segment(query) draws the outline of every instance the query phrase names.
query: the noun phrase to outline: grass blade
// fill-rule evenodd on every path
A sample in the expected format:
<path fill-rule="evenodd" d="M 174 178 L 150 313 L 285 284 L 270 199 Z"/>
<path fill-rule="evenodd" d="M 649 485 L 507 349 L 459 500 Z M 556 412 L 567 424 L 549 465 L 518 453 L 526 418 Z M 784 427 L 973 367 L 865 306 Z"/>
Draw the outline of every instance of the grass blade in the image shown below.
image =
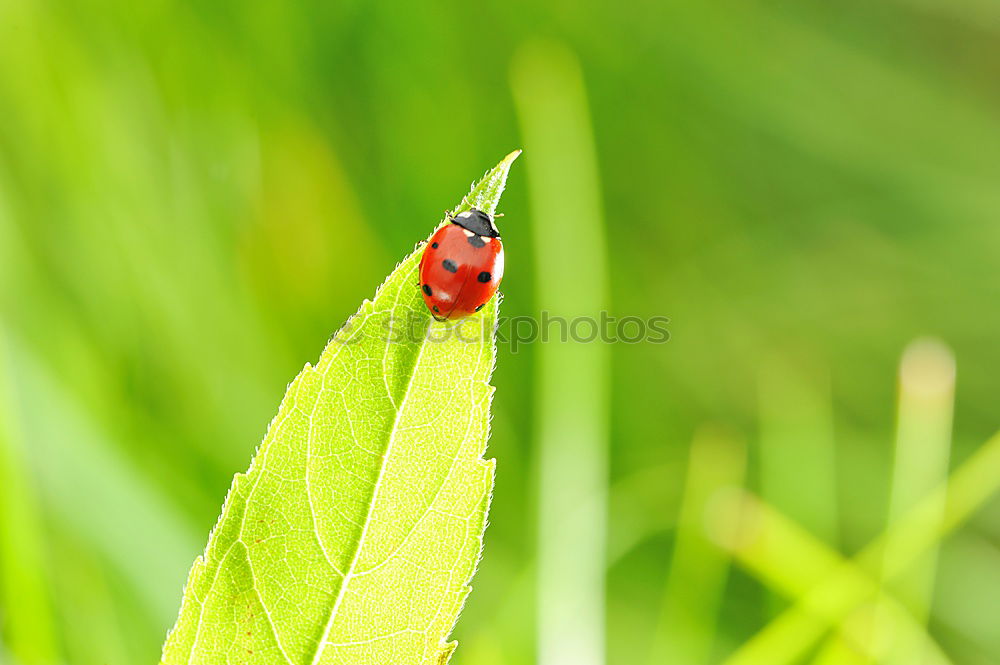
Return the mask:
<path fill-rule="evenodd" d="M 890 526 L 947 477 L 951 443 L 951 430 L 955 383 L 955 361 L 950 349 L 935 340 L 920 340 L 910 345 L 904 354 L 900 369 L 898 422 L 894 470 L 888 520 Z M 925 625 L 929 617 L 933 594 L 938 549 L 936 545 L 929 548 L 903 573 L 894 580 L 883 580 L 887 593 L 899 594 L 913 612 L 918 622 Z M 894 645 L 882 660 L 887 663 L 901 665 L 923 661 L 920 642 L 893 639 L 891 628 L 876 619 L 874 644 Z M 887 567 L 892 567 L 892 560 L 901 555 L 888 548 L 885 553 Z M 942 495 L 936 508 L 938 522 L 944 516 L 944 499 Z"/>
<path fill-rule="evenodd" d="M 874 540 L 854 560 L 856 566 L 872 575 L 881 570 L 888 580 L 907 570 L 910 565 L 966 520 L 1000 489 L 1000 433 L 985 443 L 945 481 L 897 521 L 890 531 Z M 873 599 L 868 586 L 853 584 L 854 566 L 826 576 L 824 581 L 798 597 L 794 605 L 769 624 L 725 661 L 725 665 L 754 665 L 761 663 L 780 665 L 796 661 L 823 636 L 830 623 L 842 620 L 862 603 Z M 943 500 L 945 508 L 942 518 L 940 508 Z"/>
<path fill-rule="evenodd" d="M 705 537 L 704 522 L 713 496 L 722 489 L 743 486 L 746 452 L 743 442 L 722 431 L 705 429 L 699 432 L 692 444 L 673 555 L 664 592 L 661 614 L 649 661 L 650 665 L 698 665 L 708 663 L 727 575 L 730 567 L 730 556 Z"/>
<path fill-rule="evenodd" d="M 59 662 L 58 647 L 49 597 L 49 586 L 43 562 L 44 532 L 32 485 L 33 474 L 27 466 L 21 448 L 21 437 L 16 397 L 8 371 L 8 345 L 4 334 L 0 329 L 0 526 L 0 615 L 5 625 L 0 639 L 15 660 L 23 665 L 44 665 Z"/>
<path fill-rule="evenodd" d="M 920 645 L 924 649 L 927 664 L 945 665 L 949 660 L 924 632 L 923 626 L 902 604 L 887 596 L 879 597 L 880 588 L 877 577 L 854 562 L 847 560 L 776 510 L 750 494 L 733 492 L 720 499 L 710 528 L 716 539 L 734 554 L 741 563 L 782 595 L 794 598 L 810 597 L 819 587 L 826 590 L 810 605 L 811 613 L 800 617 L 803 625 L 842 632 L 844 637 L 837 636 L 827 649 L 829 658 L 839 651 L 854 651 L 879 659 L 883 656 L 879 645 L 871 639 L 876 617 L 882 616 L 887 630 L 898 640 Z M 848 599 L 854 599 L 856 609 L 845 613 L 839 610 Z M 873 600 L 871 604 L 863 605 L 864 600 Z"/>
<path fill-rule="evenodd" d="M 538 348 L 536 379 L 539 476 L 538 660 L 541 665 L 600 665 L 604 659 L 604 607 L 608 426 L 608 350 L 600 343 L 553 341 Z M 535 44 L 524 47 L 512 66 L 512 85 L 525 145 L 529 152 L 528 173 L 536 255 L 536 295 L 538 308 L 553 317 L 596 317 L 606 305 L 607 291 L 606 249 L 597 163 L 583 79 L 576 58 L 563 47 L 552 44 Z M 573 251 L 553 251 L 572 237 Z M 566 276 L 573 276 L 573 288 L 566 288 Z"/>

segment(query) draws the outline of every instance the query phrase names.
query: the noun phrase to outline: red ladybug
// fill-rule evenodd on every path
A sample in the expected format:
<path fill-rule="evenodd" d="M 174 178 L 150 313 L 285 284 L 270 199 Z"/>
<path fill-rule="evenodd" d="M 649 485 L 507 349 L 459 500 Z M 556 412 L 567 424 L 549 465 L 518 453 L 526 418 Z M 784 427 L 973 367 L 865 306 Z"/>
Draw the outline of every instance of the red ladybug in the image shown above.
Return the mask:
<path fill-rule="evenodd" d="M 440 321 L 466 317 L 480 310 L 495 294 L 503 275 L 504 267 L 503 248 L 497 228 L 491 216 L 476 208 L 451 217 L 449 223 L 439 229 L 431 238 L 422 255 L 419 272 L 423 299 L 435 318 Z"/>

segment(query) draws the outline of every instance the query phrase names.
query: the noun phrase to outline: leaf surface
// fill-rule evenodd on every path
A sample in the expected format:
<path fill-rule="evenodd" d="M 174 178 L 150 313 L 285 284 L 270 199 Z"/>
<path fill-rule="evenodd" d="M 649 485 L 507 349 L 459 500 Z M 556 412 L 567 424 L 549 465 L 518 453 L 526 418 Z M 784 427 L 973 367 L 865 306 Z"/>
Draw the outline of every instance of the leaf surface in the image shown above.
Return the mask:
<path fill-rule="evenodd" d="M 206 549 L 191 568 L 178 619 L 164 646 L 162 664 L 431 665 L 447 662 L 456 644 L 446 642 L 467 594 L 480 552 L 493 481 L 494 461 L 482 459 L 488 436 L 497 298 L 476 315 L 457 322 L 434 322 L 417 290 L 420 248 L 407 257 L 325 348 L 315 366 L 307 365 L 290 385 L 248 472 L 236 476 Z M 516 151 L 485 175 L 454 212 L 476 207 L 494 213 Z"/>

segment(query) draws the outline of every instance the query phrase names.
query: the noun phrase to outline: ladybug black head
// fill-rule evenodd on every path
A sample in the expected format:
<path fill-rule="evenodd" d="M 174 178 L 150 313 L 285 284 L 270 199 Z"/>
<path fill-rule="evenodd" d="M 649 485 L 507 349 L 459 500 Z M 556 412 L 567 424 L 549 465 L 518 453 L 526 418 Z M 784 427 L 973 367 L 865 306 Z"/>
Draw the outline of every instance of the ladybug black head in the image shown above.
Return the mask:
<path fill-rule="evenodd" d="M 474 208 L 468 211 L 460 213 L 451 219 L 451 222 L 456 224 L 478 235 L 492 238 L 499 237 L 499 233 L 491 217 L 482 211 Z"/>

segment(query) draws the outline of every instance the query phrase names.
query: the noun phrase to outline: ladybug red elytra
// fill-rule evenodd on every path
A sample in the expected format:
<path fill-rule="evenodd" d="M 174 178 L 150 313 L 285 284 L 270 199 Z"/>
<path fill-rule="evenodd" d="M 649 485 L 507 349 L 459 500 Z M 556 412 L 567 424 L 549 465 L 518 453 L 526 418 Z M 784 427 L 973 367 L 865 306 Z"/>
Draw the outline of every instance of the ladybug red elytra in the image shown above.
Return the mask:
<path fill-rule="evenodd" d="M 419 268 L 420 286 L 423 298 L 435 319 L 441 321 L 466 317 L 480 310 L 495 294 L 503 275 L 504 267 L 503 248 L 497 228 L 491 216 L 477 209 L 471 209 L 449 218 L 450 222 L 436 231 L 424 249 Z"/>

